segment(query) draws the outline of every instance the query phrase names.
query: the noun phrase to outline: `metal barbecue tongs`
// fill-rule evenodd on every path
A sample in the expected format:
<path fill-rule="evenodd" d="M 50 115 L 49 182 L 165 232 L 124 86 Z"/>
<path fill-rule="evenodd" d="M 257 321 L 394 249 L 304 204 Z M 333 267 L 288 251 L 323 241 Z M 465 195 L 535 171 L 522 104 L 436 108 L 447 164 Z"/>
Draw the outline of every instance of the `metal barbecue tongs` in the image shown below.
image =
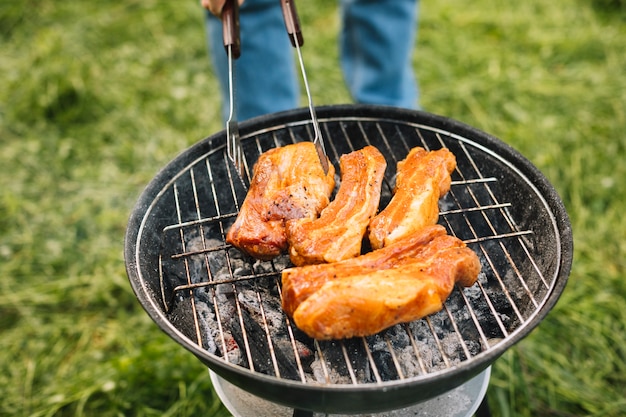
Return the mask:
<path fill-rule="evenodd" d="M 237 173 L 246 188 L 248 187 L 247 179 L 245 169 L 243 152 L 240 140 L 237 118 L 235 86 L 236 74 L 234 62 L 241 55 L 240 40 L 239 13 L 239 5 L 238 0 L 226 0 L 222 10 L 221 16 L 224 47 L 228 57 L 229 95 L 229 117 L 226 123 L 227 143 L 227 157 L 234 166 Z"/>
<path fill-rule="evenodd" d="M 329 165 L 329 161 L 325 151 L 324 143 L 313 103 L 300 47 L 302 46 L 304 42 L 294 0 L 280 0 L 281 4 L 286 28 L 289 35 L 292 46 L 296 49 L 303 79 L 308 99 L 308 103 L 315 136 L 313 142 L 315 144 L 318 155 L 325 174 L 328 174 Z"/>

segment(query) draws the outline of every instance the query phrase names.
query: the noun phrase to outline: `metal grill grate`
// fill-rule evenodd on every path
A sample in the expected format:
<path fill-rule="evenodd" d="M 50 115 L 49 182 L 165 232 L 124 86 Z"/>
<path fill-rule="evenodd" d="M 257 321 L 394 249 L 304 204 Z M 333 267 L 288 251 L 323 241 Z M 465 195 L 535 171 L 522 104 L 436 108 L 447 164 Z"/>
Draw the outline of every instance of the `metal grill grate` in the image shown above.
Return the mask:
<path fill-rule="evenodd" d="M 154 295 L 155 302 L 174 327 L 209 356 L 245 370 L 287 380 L 321 384 L 375 384 L 420 377 L 470 362 L 521 330 L 541 308 L 552 291 L 558 274 L 559 236 L 555 221 L 539 191 L 511 164 L 487 148 L 466 138 L 442 129 L 414 123 L 362 117 L 340 118 L 319 118 L 325 136 L 327 153 L 336 165 L 340 155 L 370 145 L 376 146 L 386 157 L 388 164 L 381 202 L 383 207 L 390 199 L 397 164 L 414 145 L 429 149 L 448 148 L 458 157 L 450 192 L 440 202 L 440 222 L 450 233 L 465 241 L 481 258 L 482 269 L 478 283 L 470 289 L 455 289 L 441 311 L 422 320 L 395 326 L 374 336 L 350 340 L 321 342 L 309 339 L 290 322 L 280 308 L 280 272 L 290 264 L 286 256 L 265 262 L 250 260 L 224 242 L 225 235 L 245 197 L 245 189 L 227 163 L 223 147 L 218 146 L 190 161 L 159 191 L 145 220 L 158 227 L 147 240 L 153 241 L 155 249 L 151 256 L 158 256 L 158 283 L 146 280 Z M 305 122 L 296 122 L 244 134 L 241 138 L 248 170 L 261 153 L 274 147 L 312 138 L 311 126 Z"/>

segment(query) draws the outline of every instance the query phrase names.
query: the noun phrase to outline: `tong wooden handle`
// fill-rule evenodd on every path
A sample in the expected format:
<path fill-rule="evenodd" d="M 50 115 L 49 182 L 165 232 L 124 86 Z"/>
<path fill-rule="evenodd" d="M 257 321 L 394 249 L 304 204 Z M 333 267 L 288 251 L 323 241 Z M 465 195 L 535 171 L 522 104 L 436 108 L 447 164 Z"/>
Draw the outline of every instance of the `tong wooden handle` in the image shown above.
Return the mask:
<path fill-rule="evenodd" d="M 302 46 L 304 41 L 300 27 L 300 24 L 294 0 L 280 0 L 284 19 L 286 28 L 291 42 L 293 47 Z"/>
<path fill-rule="evenodd" d="M 240 40 L 239 9 L 239 5 L 238 0 L 226 0 L 226 1 L 222 9 L 221 17 L 222 23 L 223 42 L 227 53 L 230 46 L 233 59 L 239 58 L 241 53 Z"/>

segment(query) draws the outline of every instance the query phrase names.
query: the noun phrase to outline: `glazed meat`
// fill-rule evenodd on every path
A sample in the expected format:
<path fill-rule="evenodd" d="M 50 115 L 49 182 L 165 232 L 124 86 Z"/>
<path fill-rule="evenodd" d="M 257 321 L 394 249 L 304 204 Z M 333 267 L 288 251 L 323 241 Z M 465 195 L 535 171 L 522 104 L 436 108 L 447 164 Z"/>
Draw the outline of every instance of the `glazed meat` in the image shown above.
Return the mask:
<path fill-rule="evenodd" d="M 456 158 L 450 151 L 444 148 L 434 151 L 427 151 L 420 147 L 415 147 L 409 153 L 406 158 L 398 163 L 396 182 L 393 196 L 387 207 L 370 221 L 368 236 L 373 249 L 379 249 L 427 225 L 431 225 L 437 222 L 439 213 L 438 200 L 449 191 L 451 180 L 450 176 L 456 166 Z"/>
<path fill-rule="evenodd" d="M 287 250 L 286 221 L 291 219 L 316 218 L 327 205 L 335 185 L 333 164 L 329 164 L 328 174 L 324 173 L 318 154 L 312 142 L 302 142 L 268 150 L 260 156 L 253 169 L 253 176 L 249 190 L 236 219 L 227 234 L 226 241 L 253 257 L 264 260 L 271 259 Z"/>
<path fill-rule="evenodd" d="M 342 155 L 340 159 L 341 181 L 336 197 L 321 213 L 318 219 L 305 218 L 287 221 L 287 235 L 289 246 L 289 255 L 292 263 L 298 266 L 339 261 L 360 255 L 362 241 L 370 220 L 375 215 L 379 205 L 382 181 L 386 167 L 386 162 L 382 154 L 373 146 L 368 146 L 363 149 Z"/>
<path fill-rule="evenodd" d="M 282 273 L 282 307 L 288 315 L 292 316 L 297 307 L 307 298 L 323 286 L 326 282 L 353 275 L 358 275 L 368 271 L 373 271 L 387 269 L 404 260 L 416 258 L 426 260 L 434 256 L 440 251 L 445 248 L 463 246 L 463 241 L 447 235 L 444 227 L 439 225 L 432 225 L 424 228 L 410 236 L 386 247 L 360 256 L 335 263 L 304 266 L 285 269 Z"/>
<path fill-rule="evenodd" d="M 321 287 L 300 303 L 293 313 L 293 319 L 297 327 L 314 339 L 337 339 L 371 335 L 395 324 L 419 319 L 440 310 L 456 284 L 470 287 L 476 281 L 481 266 L 476 254 L 465 246 L 443 249 L 427 260 L 406 258 L 391 268 L 378 270 L 366 270 L 336 279 L 327 280 Z"/>

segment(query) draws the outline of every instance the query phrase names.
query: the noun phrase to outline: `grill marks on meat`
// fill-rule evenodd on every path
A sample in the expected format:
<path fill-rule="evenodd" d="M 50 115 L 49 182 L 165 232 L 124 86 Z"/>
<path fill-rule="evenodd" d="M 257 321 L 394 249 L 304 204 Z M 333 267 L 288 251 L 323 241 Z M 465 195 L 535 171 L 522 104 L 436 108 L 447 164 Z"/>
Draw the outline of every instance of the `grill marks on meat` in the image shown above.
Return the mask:
<path fill-rule="evenodd" d="M 447 235 L 437 235 L 413 256 L 398 256 L 396 263 L 385 267 L 372 268 L 366 263 L 359 267 L 355 266 L 349 271 L 340 263 L 312 266 L 325 270 L 319 272 L 318 283 L 308 287 L 300 287 L 306 295 L 298 294 L 297 287 L 290 283 L 299 274 L 307 275 L 307 267 L 294 268 L 283 273 L 283 307 L 287 312 L 291 311 L 295 325 L 311 337 L 318 339 L 337 339 L 371 335 L 398 323 L 416 320 L 439 311 L 457 283 L 463 286 L 472 286 L 477 279 L 480 268 L 480 262 L 476 254 L 457 238 Z M 286 305 L 291 297 L 301 302 Z M 399 240 L 398 245 L 405 243 Z"/>
<path fill-rule="evenodd" d="M 261 155 L 255 165 L 250 187 L 236 220 L 227 234 L 226 241 L 251 256 L 263 260 L 269 260 L 287 250 L 286 220 L 308 218 L 316 219 L 321 210 L 328 205 L 330 196 L 335 186 L 334 167 L 330 163 L 328 173 L 324 174 L 315 146 L 312 142 L 301 142 L 269 150 Z"/>
<path fill-rule="evenodd" d="M 450 190 L 451 176 L 456 166 L 456 158 L 450 151 L 444 148 L 434 151 L 427 151 L 420 147 L 414 147 L 409 153 L 406 158 L 398 163 L 396 182 L 393 196 L 387 207 L 371 220 L 369 227 L 369 239 L 373 249 L 379 249 L 428 225 L 437 223 L 439 213 L 438 200 Z"/>
<path fill-rule="evenodd" d="M 371 218 L 375 215 L 379 205 L 382 182 L 386 166 L 384 156 L 372 145 L 345 155 L 340 157 L 341 182 L 336 197 L 322 212 L 318 219 L 305 218 L 287 221 L 287 232 L 290 260 L 297 266 L 339 261 L 360 255 L 362 241 Z"/>

